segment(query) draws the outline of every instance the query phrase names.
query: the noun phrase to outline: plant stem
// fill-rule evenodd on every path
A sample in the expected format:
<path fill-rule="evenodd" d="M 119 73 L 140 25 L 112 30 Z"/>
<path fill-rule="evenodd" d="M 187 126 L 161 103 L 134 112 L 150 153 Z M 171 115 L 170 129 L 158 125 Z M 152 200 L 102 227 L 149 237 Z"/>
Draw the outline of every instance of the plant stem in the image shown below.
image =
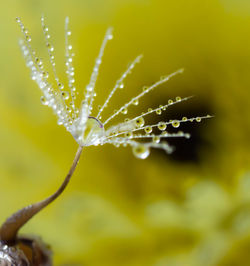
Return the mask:
<path fill-rule="evenodd" d="M 21 227 L 29 221 L 30 219 L 44 208 L 46 207 L 62 194 L 65 189 L 67 186 L 75 170 L 80 158 L 82 152 L 83 146 L 79 146 L 74 159 L 71 167 L 68 173 L 63 182 L 56 192 L 42 201 L 29 205 L 18 211 L 8 218 L 2 225 L 0 229 L 0 241 L 1 241 L 8 245 L 14 245 L 16 242 L 17 234 Z"/>

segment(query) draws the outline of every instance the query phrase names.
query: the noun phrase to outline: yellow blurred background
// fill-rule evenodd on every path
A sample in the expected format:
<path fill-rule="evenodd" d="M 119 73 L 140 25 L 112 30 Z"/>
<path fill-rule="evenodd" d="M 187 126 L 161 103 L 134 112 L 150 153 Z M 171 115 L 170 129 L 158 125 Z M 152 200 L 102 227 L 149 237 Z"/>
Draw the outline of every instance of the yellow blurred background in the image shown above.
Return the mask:
<path fill-rule="evenodd" d="M 171 266 L 250 265 L 250 113 L 250 2 L 246 0 L 177 0 L 70 0 L 42 0 L 0 0 L 0 148 L 0 217 L 1 221 L 18 209 L 47 196 L 57 188 L 70 167 L 77 145 L 63 127 L 58 126 L 51 110 L 40 104 L 40 92 L 36 84 L 32 81 L 18 45 L 18 38 L 22 35 L 14 18 L 19 15 L 32 35 L 32 45 L 41 56 L 46 56 L 44 41 L 40 23 L 41 14 L 45 14 L 55 48 L 57 66 L 60 77 L 65 81 L 64 66 L 64 18 L 69 15 L 73 48 L 76 55 L 74 59 L 77 90 L 81 93 L 88 81 L 105 32 L 108 26 L 114 26 L 114 39 L 108 44 L 98 80 L 96 105 L 101 104 L 120 75 L 137 55 L 143 53 L 144 58 L 127 79 L 125 88 L 114 97 L 105 115 L 141 91 L 142 86 L 152 84 L 162 76 L 184 66 L 185 71 L 144 98 L 142 104 L 131 110 L 130 116 L 140 113 L 144 109 L 166 103 L 169 98 L 196 95 L 193 99 L 175 106 L 167 111 L 165 118 L 170 119 L 193 115 L 216 115 L 213 119 L 191 124 L 186 128 L 194 137 L 189 140 L 177 140 L 172 143 L 177 147 L 173 155 L 154 150 L 146 160 L 138 160 L 133 156 L 130 148 L 116 148 L 112 146 L 92 147 L 84 149 L 80 163 L 69 186 L 62 197 L 36 217 L 23 228 L 22 233 L 40 235 L 53 249 L 55 265 L 86 265 Z"/>

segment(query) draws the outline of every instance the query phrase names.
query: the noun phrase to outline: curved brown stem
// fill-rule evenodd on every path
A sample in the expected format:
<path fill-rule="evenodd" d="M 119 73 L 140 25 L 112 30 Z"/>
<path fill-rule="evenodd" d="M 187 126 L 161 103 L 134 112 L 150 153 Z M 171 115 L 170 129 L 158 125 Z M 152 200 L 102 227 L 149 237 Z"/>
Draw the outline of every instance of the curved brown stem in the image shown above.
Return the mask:
<path fill-rule="evenodd" d="M 57 191 L 53 194 L 47 198 L 39 202 L 29 205 L 18 211 L 8 218 L 2 225 L 0 229 L 0 241 L 4 242 L 6 244 L 10 245 L 14 245 L 16 241 L 17 234 L 20 228 L 25 224 L 35 215 L 61 195 L 64 190 L 68 184 L 75 170 L 79 160 L 83 147 L 79 146 L 71 167 L 66 177 L 61 185 Z"/>

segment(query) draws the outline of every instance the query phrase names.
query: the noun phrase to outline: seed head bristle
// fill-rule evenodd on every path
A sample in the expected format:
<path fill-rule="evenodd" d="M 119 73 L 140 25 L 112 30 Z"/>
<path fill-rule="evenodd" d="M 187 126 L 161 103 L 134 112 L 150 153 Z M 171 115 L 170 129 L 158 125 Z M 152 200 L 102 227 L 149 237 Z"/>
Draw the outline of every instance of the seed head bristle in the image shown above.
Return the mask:
<path fill-rule="evenodd" d="M 165 131 L 163 131 L 160 135 L 154 134 L 132 134 L 134 133 L 130 132 L 129 136 L 125 134 L 124 135 L 125 138 L 134 139 L 152 139 L 152 141 L 155 137 L 164 138 L 177 138 L 179 137 L 190 138 L 190 134 L 189 133 L 185 133 L 181 131 L 180 131 L 177 133 L 169 133 Z"/>
<path fill-rule="evenodd" d="M 93 71 L 91 75 L 90 81 L 88 85 L 86 87 L 85 101 L 88 102 L 88 116 L 91 112 L 93 107 L 92 107 L 94 99 L 94 98 L 96 95 L 95 90 L 95 86 L 99 72 L 99 69 L 102 62 L 102 59 L 107 42 L 113 38 L 112 32 L 112 28 L 109 28 L 106 33 L 102 44 L 100 50 L 98 57 L 96 59 Z"/>
<path fill-rule="evenodd" d="M 131 63 L 127 69 L 122 75 L 116 82 L 116 83 L 113 89 L 112 89 L 105 102 L 101 107 L 98 113 L 97 118 L 100 118 L 100 116 L 103 111 L 107 106 L 110 100 L 118 88 L 122 89 L 124 87 L 124 83 L 123 83 L 125 79 L 131 72 L 137 63 L 139 63 L 142 57 L 142 55 L 136 57 L 136 59 Z"/>
<path fill-rule="evenodd" d="M 57 75 L 55 59 L 54 51 L 54 47 L 49 40 L 50 38 L 49 30 L 46 24 L 45 23 L 45 19 L 43 15 L 41 18 L 41 23 L 44 36 L 47 49 L 49 57 L 50 64 L 51 64 L 54 76 L 55 82 L 56 80 L 57 87 L 59 94 L 60 99 L 61 97 L 61 101 L 63 106 L 65 116 L 64 121 L 59 120 L 59 123 L 66 124 L 70 123 L 71 121 L 70 109 L 68 108 L 65 102 L 66 99 L 67 101 L 69 97 L 69 93 L 65 90 L 64 85 L 59 79 L 58 75 Z"/>
<path fill-rule="evenodd" d="M 73 57 L 74 55 L 72 51 L 72 46 L 69 41 L 69 37 L 71 34 L 71 32 L 69 28 L 69 17 L 66 17 L 65 20 L 65 59 L 66 73 L 68 81 L 68 85 L 70 92 L 70 97 L 69 110 L 71 111 L 73 120 L 76 119 L 77 115 L 77 113 L 80 111 L 76 108 L 75 104 L 76 96 L 76 89 L 74 85 L 75 80 L 74 77 L 75 74 L 73 64 Z"/>
<path fill-rule="evenodd" d="M 102 124 L 106 125 L 109 122 L 115 117 L 122 112 L 123 109 L 126 109 L 136 101 L 137 101 L 146 94 L 151 91 L 155 88 L 162 84 L 166 82 L 171 78 L 174 76 L 183 72 L 183 69 L 180 69 L 169 75 L 162 78 L 157 82 L 143 90 L 140 94 L 133 98 L 112 115 Z"/>
<path fill-rule="evenodd" d="M 189 96 L 184 98 L 176 97 L 179 98 L 175 101 L 171 100 L 171 102 L 165 105 L 162 105 L 156 108 L 152 109 L 153 108 L 148 108 L 148 111 L 143 113 L 140 115 L 133 118 L 128 121 L 128 122 L 133 121 L 146 116 L 150 114 L 155 113 L 159 115 L 161 115 L 161 111 L 164 111 L 169 107 L 175 104 L 191 99 L 194 96 Z"/>
<path fill-rule="evenodd" d="M 169 125 L 170 125 L 175 128 L 177 128 L 179 127 L 181 123 L 197 121 L 195 122 L 201 122 L 201 120 L 210 118 L 213 116 L 207 115 L 206 116 L 202 116 L 189 118 L 184 117 L 182 120 L 170 120 L 167 122 L 160 122 L 156 124 L 148 125 L 144 126 L 144 120 L 139 120 L 143 117 L 138 118 L 138 124 L 137 128 L 133 128 L 129 130 L 120 131 L 114 132 L 114 130 L 112 135 L 112 132 L 109 132 L 110 136 L 107 137 L 114 138 L 120 136 L 129 132 L 131 133 L 143 130 L 147 133 L 148 128 L 152 129 L 157 127 L 159 130 L 159 123 L 162 125 L 160 126 L 164 125 L 166 126 L 163 130 Z M 127 123 L 129 123 L 128 122 L 124 122 Z M 131 120 L 128 121 L 130 122 Z"/>

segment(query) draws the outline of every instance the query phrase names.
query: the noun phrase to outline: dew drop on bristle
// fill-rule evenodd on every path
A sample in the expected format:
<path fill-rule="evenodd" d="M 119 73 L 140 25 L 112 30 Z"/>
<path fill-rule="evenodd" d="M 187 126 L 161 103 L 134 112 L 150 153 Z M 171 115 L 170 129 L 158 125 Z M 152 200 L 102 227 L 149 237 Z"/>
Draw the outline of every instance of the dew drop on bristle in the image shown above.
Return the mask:
<path fill-rule="evenodd" d="M 172 120 L 172 125 L 174 128 L 178 128 L 180 126 L 180 122 L 176 120 L 174 120 L 173 122 Z"/>
<path fill-rule="evenodd" d="M 162 131 L 161 136 L 166 136 L 168 134 L 167 131 Z"/>
<path fill-rule="evenodd" d="M 44 96 L 41 96 L 40 100 L 43 105 L 48 105 L 48 102 Z"/>
<path fill-rule="evenodd" d="M 137 119 L 136 118 L 135 123 L 137 128 L 139 128 L 143 127 L 145 122 L 143 118 L 141 117 Z"/>
<path fill-rule="evenodd" d="M 58 85 L 58 87 L 61 91 L 64 87 L 64 85 L 63 84 L 59 82 Z"/>
<path fill-rule="evenodd" d="M 161 109 L 157 109 L 156 112 L 157 115 L 161 115 L 162 114 L 162 110 Z"/>
<path fill-rule="evenodd" d="M 196 121 L 199 122 L 201 122 L 201 118 L 200 117 L 196 117 Z"/>
<path fill-rule="evenodd" d="M 61 94 L 64 100 L 68 100 L 69 98 L 69 93 L 66 91 L 62 91 Z"/>
<path fill-rule="evenodd" d="M 125 135 L 126 138 L 132 138 L 133 137 L 133 133 L 131 132 L 126 132 Z"/>
<path fill-rule="evenodd" d="M 123 114 L 127 114 L 128 111 L 127 108 L 122 108 L 121 113 Z"/>
<path fill-rule="evenodd" d="M 27 35 L 26 38 L 27 41 L 30 42 L 31 42 L 31 36 Z"/>
<path fill-rule="evenodd" d="M 121 89 L 125 88 L 124 87 L 124 83 L 120 82 L 119 84 L 118 82 L 118 87 Z"/>
<path fill-rule="evenodd" d="M 158 125 L 158 129 L 162 131 L 166 129 L 166 127 L 167 127 L 165 122 L 159 122 Z"/>
<path fill-rule="evenodd" d="M 143 130 L 148 134 L 152 132 L 152 127 L 151 126 L 148 126 Z"/>
<path fill-rule="evenodd" d="M 150 152 L 150 149 L 144 145 L 140 144 L 136 146 L 134 146 L 132 150 L 134 155 L 138 158 L 141 159 L 145 159 L 149 156 Z"/>
<path fill-rule="evenodd" d="M 138 99 L 134 99 L 132 103 L 132 104 L 136 106 L 137 105 L 139 104 L 139 100 Z"/>
<path fill-rule="evenodd" d="M 160 141 L 160 137 L 158 136 L 154 136 L 152 140 L 154 144 L 155 143 L 159 143 Z"/>

